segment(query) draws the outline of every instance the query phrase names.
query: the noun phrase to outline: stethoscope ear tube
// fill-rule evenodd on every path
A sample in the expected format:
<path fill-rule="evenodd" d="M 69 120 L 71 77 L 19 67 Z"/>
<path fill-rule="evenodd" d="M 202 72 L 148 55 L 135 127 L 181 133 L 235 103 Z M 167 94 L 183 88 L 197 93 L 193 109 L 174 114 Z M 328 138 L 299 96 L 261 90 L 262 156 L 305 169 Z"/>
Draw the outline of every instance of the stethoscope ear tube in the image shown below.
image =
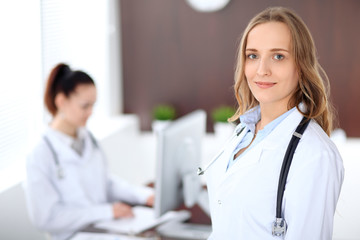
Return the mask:
<path fill-rule="evenodd" d="M 59 179 L 63 179 L 64 177 L 64 173 L 62 167 L 61 167 L 56 153 L 53 146 L 48 138 L 44 134 L 43 139 L 44 139 L 46 144 L 47 144 L 53 156 L 54 161 L 57 168 L 57 174 Z"/>
<path fill-rule="evenodd" d="M 228 143 L 232 141 L 235 137 L 240 135 L 241 133 L 245 128 L 246 127 L 241 127 L 241 129 L 236 129 L 234 134 L 233 135 L 224 146 L 222 150 L 215 156 L 205 168 L 204 171 L 200 166 L 197 170 L 197 175 L 203 175 L 207 170 L 220 156 L 225 150 L 226 146 L 227 148 Z"/>
<path fill-rule="evenodd" d="M 59 181 L 60 180 L 64 178 L 64 171 L 59 161 L 58 156 L 55 150 L 48 137 L 44 135 L 43 138 L 46 144 L 49 148 L 53 156 L 54 162 L 57 168 L 57 173 Z M 89 130 L 88 133 L 94 146 L 99 149 L 101 150 L 95 138 Z M 105 159 L 105 156 L 104 157 Z"/>
<path fill-rule="evenodd" d="M 278 187 L 277 195 L 276 214 L 276 219 L 273 226 L 273 235 L 280 236 L 286 232 L 286 221 L 282 218 L 281 213 L 282 202 L 286 183 L 290 167 L 295 151 L 300 140 L 305 130 L 310 122 L 310 120 L 305 117 L 303 118 L 293 134 L 284 157 L 282 167 L 280 173 Z"/>

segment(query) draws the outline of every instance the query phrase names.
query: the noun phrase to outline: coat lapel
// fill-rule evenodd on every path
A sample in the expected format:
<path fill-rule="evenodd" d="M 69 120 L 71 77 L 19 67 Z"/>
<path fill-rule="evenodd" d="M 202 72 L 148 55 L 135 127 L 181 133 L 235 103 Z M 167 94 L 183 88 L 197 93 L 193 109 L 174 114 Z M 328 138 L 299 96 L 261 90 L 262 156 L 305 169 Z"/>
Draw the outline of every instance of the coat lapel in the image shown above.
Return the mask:
<path fill-rule="evenodd" d="M 243 133 L 239 136 L 237 141 L 234 142 L 228 146 L 220 158 L 220 162 L 218 166 L 213 166 L 217 168 L 217 172 L 221 171 L 220 176 L 218 176 L 220 180 L 217 189 L 221 188 L 222 185 L 232 174 L 236 174 L 242 171 L 247 171 L 249 167 L 259 163 L 261 160 L 261 155 L 264 150 L 269 151 L 277 151 L 277 149 L 287 146 L 290 140 L 293 133 L 300 122 L 302 118 L 302 114 L 297 110 L 292 113 L 286 118 L 264 139 L 251 149 L 230 168 L 226 172 L 226 167 L 235 147 L 239 141 L 243 138 L 245 133 Z"/>
<path fill-rule="evenodd" d="M 286 146 L 287 147 L 290 141 L 292 135 L 303 117 L 301 113 L 297 110 L 295 110 L 276 127 L 264 140 L 264 149 L 271 150 L 275 150 L 280 147 Z"/>
<path fill-rule="evenodd" d="M 52 145 L 59 160 L 59 161 L 63 162 L 63 161 L 67 162 L 77 160 L 81 157 L 77 154 L 77 153 L 57 137 L 53 131 L 55 131 L 50 129 L 46 132 L 46 136 L 49 138 L 50 142 Z"/>

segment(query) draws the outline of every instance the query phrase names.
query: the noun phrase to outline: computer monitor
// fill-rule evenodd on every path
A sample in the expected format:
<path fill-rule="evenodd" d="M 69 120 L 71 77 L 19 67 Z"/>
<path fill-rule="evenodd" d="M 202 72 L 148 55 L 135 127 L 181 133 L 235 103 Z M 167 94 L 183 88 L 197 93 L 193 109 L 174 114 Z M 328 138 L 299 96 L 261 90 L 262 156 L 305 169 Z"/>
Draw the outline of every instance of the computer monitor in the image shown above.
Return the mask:
<path fill-rule="evenodd" d="M 206 113 L 202 110 L 197 110 L 182 117 L 174 121 L 163 129 L 157 132 L 157 145 L 155 191 L 155 202 L 154 206 L 156 216 L 159 217 L 168 211 L 177 209 L 183 202 L 187 208 L 192 206 L 198 201 L 199 195 L 202 189 L 200 177 L 196 173 L 197 169 L 201 162 L 202 142 L 206 128 Z"/>

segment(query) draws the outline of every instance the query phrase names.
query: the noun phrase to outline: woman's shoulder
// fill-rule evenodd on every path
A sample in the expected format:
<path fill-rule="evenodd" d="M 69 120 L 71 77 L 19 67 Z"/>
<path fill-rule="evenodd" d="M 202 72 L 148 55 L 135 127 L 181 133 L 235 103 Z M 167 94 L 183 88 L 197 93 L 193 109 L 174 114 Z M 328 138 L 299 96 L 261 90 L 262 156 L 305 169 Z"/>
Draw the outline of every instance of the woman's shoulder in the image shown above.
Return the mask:
<path fill-rule="evenodd" d="M 335 144 L 334 144 L 330 138 L 317 122 L 315 120 L 311 120 L 310 122 L 307 130 L 305 130 L 304 137 L 307 137 L 312 139 L 314 144 L 318 144 L 320 146 L 332 148 L 334 147 L 336 148 Z"/>
<path fill-rule="evenodd" d="M 312 120 L 311 121 L 308 127 L 305 131 L 301 140 L 302 144 L 299 144 L 299 148 L 303 147 L 303 148 L 307 149 L 305 155 L 306 153 L 310 156 L 322 155 L 326 155 L 330 158 L 334 158 L 338 160 L 341 160 L 341 158 L 338 150 L 335 144 L 316 121 Z"/>
<path fill-rule="evenodd" d="M 53 154 L 49 145 L 49 144 L 53 144 L 51 142 L 51 130 L 47 129 L 33 142 L 35 142 L 30 150 L 27 155 L 27 164 L 38 164 L 43 165 L 45 161 L 46 162 L 47 162 L 49 158 L 53 157 Z"/>

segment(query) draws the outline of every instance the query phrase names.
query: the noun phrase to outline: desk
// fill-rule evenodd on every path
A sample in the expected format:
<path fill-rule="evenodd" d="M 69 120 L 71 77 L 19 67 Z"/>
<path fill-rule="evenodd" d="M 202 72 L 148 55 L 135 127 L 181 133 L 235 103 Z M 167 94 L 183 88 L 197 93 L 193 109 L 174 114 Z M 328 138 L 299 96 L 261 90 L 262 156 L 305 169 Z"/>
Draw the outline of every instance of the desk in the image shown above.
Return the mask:
<path fill-rule="evenodd" d="M 191 213 L 191 217 L 189 221 L 188 220 L 189 223 L 204 224 L 211 225 L 211 219 L 203 212 L 201 208 L 197 205 L 191 208 L 186 208 L 183 204 L 179 209 L 179 210 L 186 209 L 184 210 L 189 210 Z M 170 238 L 161 236 L 156 232 L 156 228 L 143 232 L 140 236 L 145 237 L 155 237 L 156 239 L 163 240 L 182 240 L 180 239 Z M 82 230 L 82 232 L 86 232 L 105 233 L 110 233 L 106 230 L 100 229 L 94 227 L 94 225 L 90 225 Z"/>

